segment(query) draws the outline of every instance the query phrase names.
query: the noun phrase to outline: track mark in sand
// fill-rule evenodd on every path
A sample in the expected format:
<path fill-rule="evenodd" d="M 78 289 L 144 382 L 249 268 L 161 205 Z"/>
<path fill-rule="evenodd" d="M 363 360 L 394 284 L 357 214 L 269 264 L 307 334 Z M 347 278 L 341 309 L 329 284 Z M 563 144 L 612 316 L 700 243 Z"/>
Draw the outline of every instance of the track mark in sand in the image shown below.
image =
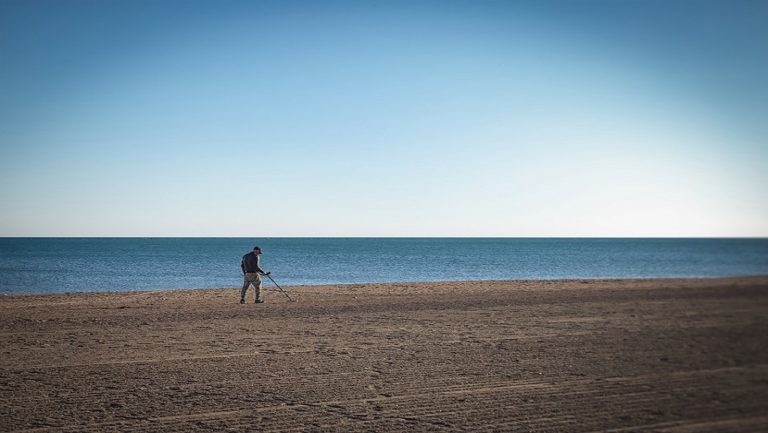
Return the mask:
<path fill-rule="evenodd" d="M 768 431 L 768 416 L 759 416 L 761 417 L 723 419 L 706 421 L 692 422 L 679 421 L 677 422 L 665 422 L 614 429 L 600 430 L 601 433 L 614 433 L 633 432 L 645 430 L 664 433 L 692 433 L 715 432 L 726 432 L 731 433 L 744 431 L 753 432 L 761 432 Z M 590 433 L 599 433 L 597 431 Z"/>
<path fill-rule="evenodd" d="M 768 431 L 768 416 L 761 416 L 763 417 L 741 418 L 690 423 L 662 429 L 661 432 L 678 433 L 698 433 L 710 431 L 715 432 L 725 432 L 748 431 L 763 432 Z M 748 428 L 748 430 L 743 429 Z"/>
<path fill-rule="evenodd" d="M 427 419 L 414 416 L 390 415 L 381 413 L 384 409 L 379 406 L 377 411 L 376 405 L 366 407 L 367 410 L 365 414 L 361 413 L 356 413 L 352 410 L 344 405 L 335 403 L 331 404 L 308 404 L 299 404 L 299 406 L 312 407 L 334 415 L 340 416 L 354 422 L 362 423 L 379 422 L 386 420 L 397 421 L 412 425 L 415 424 L 426 424 L 434 427 L 449 428 L 454 429 L 453 425 L 446 422 Z M 379 399 L 361 399 L 354 402 L 367 403 L 369 406 Z"/>
<path fill-rule="evenodd" d="M 255 352 L 217 355 L 195 355 L 174 357 L 150 359 L 122 360 L 106 361 L 86 363 L 80 363 L 34 366 L 38 369 L 55 369 L 100 366 L 120 365 L 141 364 L 153 364 L 167 362 L 174 362 L 196 360 L 221 359 L 267 355 L 278 354 L 284 354 L 289 352 L 269 351 L 253 351 Z M 290 351 L 291 354 L 308 353 L 312 353 L 312 350 L 304 351 Z"/>
<path fill-rule="evenodd" d="M 146 418 L 147 421 L 156 422 L 183 421 L 190 421 L 216 418 L 220 418 L 243 415 L 253 412 L 253 410 L 229 410 L 227 411 L 218 411 L 206 412 L 184 415 L 176 415 Z M 274 408 L 275 406 L 261 407 L 258 409 L 268 410 Z"/>
<path fill-rule="evenodd" d="M 426 424 L 434 427 L 449 428 L 453 429 L 456 427 L 451 424 L 445 422 L 439 421 L 429 420 L 421 418 L 415 417 L 403 417 L 393 416 L 391 417 L 386 417 L 389 419 L 405 422 L 407 424 Z"/>
<path fill-rule="evenodd" d="M 119 430 L 138 431 L 152 430 L 157 432 L 157 427 L 164 425 L 184 423 L 199 421 L 220 420 L 231 418 L 255 416 L 262 412 L 279 411 L 292 411 L 294 409 L 282 403 L 278 405 L 264 406 L 253 409 L 240 409 L 220 411 L 203 412 L 191 414 L 147 417 L 137 417 L 87 424 L 74 424 L 59 426 L 49 426 L 29 429 L 11 430 L 15 433 L 41 433 L 57 431 L 78 431 L 82 432 L 91 431 L 98 432 L 119 427 Z"/>
<path fill-rule="evenodd" d="M 722 373 L 745 372 L 753 370 L 764 370 L 768 369 L 768 364 L 754 364 L 756 365 L 733 367 L 721 367 L 709 369 L 684 370 L 665 373 L 664 375 L 673 378 L 682 378 L 699 375 L 708 375 Z M 623 376 L 608 377 L 601 379 L 607 382 L 621 382 L 647 380 L 658 378 L 659 374 L 647 374 L 645 375 Z"/>

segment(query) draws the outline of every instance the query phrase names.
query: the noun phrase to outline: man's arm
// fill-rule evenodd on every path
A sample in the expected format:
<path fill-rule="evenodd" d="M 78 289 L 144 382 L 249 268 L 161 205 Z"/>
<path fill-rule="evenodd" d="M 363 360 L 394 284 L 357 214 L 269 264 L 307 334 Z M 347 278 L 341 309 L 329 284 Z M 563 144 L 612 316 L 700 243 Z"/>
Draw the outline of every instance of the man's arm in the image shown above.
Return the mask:
<path fill-rule="evenodd" d="M 260 266 L 260 258 L 258 255 L 256 258 L 256 266 L 257 272 L 258 272 L 263 275 L 267 275 L 271 274 L 269 272 L 265 272 Z"/>

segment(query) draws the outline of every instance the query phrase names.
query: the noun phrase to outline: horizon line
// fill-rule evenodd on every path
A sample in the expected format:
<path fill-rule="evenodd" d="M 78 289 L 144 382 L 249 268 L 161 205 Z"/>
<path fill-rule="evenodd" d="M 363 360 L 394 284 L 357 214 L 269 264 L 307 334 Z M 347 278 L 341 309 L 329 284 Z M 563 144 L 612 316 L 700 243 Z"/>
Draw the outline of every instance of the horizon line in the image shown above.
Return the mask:
<path fill-rule="evenodd" d="M 768 235 L 746 236 L 630 236 L 570 236 L 566 235 L 554 236 L 369 236 L 357 235 L 349 236 L 345 235 L 293 236 L 175 236 L 133 236 L 129 235 L 101 236 L 84 235 L 80 236 L 65 236 L 59 235 L 47 236 L 0 236 L 0 239 L 178 239 L 182 238 L 197 239 L 322 239 L 768 239 Z"/>

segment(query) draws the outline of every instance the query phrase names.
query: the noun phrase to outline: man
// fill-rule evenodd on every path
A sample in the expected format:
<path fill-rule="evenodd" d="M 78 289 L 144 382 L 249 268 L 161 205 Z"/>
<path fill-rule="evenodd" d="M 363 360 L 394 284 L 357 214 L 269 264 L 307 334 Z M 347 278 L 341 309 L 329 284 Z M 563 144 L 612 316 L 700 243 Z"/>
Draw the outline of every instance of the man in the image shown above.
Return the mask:
<path fill-rule="evenodd" d="M 255 290 L 255 303 L 262 303 L 264 302 L 261 296 L 262 283 L 259 275 L 269 275 L 269 272 L 264 272 L 260 267 L 260 254 L 262 254 L 261 248 L 257 246 L 250 252 L 242 257 L 241 268 L 244 275 L 244 279 L 243 286 L 241 290 L 241 296 L 240 303 L 245 304 L 246 293 L 250 285 L 253 285 Z"/>

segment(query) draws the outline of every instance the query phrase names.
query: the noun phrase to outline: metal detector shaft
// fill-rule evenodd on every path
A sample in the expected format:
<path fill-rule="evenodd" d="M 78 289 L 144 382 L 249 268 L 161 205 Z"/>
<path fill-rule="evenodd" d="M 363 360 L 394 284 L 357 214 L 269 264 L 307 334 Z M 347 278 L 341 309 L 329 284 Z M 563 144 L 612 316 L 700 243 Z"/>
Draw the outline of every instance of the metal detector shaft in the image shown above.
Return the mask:
<path fill-rule="evenodd" d="M 289 301 L 294 302 L 296 302 L 279 286 L 269 274 L 265 274 L 280 291 L 287 297 Z"/>

